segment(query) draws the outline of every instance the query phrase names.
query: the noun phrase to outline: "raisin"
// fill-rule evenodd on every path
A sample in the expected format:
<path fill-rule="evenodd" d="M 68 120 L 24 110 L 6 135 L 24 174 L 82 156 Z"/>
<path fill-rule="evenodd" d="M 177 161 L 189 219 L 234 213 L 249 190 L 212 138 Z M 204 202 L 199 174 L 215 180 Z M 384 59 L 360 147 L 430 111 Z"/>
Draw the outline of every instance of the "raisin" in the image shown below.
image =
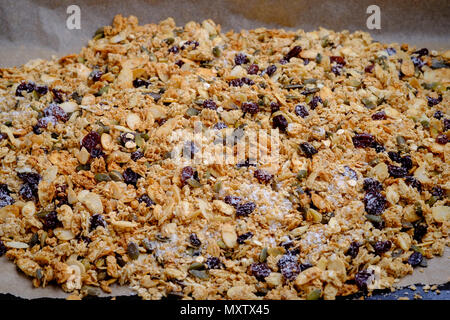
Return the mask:
<path fill-rule="evenodd" d="M 443 145 L 447 144 L 448 140 L 447 136 L 445 134 L 441 134 L 437 136 L 435 140 L 438 143 Z"/>
<path fill-rule="evenodd" d="M 289 61 L 291 58 L 296 57 L 299 55 L 302 50 L 301 46 L 294 46 L 287 54 L 284 58 L 287 61 Z"/>
<path fill-rule="evenodd" d="M 57 104 L 51 103 L 48 107 L 43 110 L 45 116 L 47 117 L 51 117 L 51 116 L 55 117 L 58 121 L 66 122 L 69 118 L 66 112 L 60 107 Z"/>
<path fill-rule="evenodd" d="M 427 225 L 423 223 L 417 223 L 414 228 L 413 239 L 419 242 L 421 242 L 423 237 L 427 234 L 428 230 Z"/>
<path fill-rule="evenodd" d="M 395 178 L 401 178 L 407 176 L 408 172 L 408 170 L 407 169 L 403 167 L 399 167 L 394 165 L 388 165 L 388 171 L 390 175 L 391 176 Z"/>
<path fill-rule="evenodd" d="M 296 107 L 295 105 L 295 114 L 300 117 L 305 118 L 309 115 L 309 113 L 305 106 L 301 105 L 297 105 Z"/>
<path fill-rule="evenodd" d="M 82 147 L 85 147 L 88 152 L 90 152 L 96 147 L 100 144 L 100 137 L 99 133 L 95 131 L 92 131 L 89 133 L 83 138 L 81 143 Z"/>
<path fill-rule="evenodd" d="M 255 235 L 251 232 L 247 232 L 247 233 L 242 234 L 237 237 L 237 243 L 240 244 L 244 244 L 246 240 L 247 240 L 253 237 Z"/>
<path fill-rule="evenodd" d="M 369 192 L 367 193 L 366 193 L 363 200 L 365 205 L 365 209 L 368 214 L 375 215 L 380 215 L 385 209 L 386 204 L 386 200 L 382 194 L 378 192 Z"/>
<path fill-rule="evenodd" d="M 236 207 L 236 215 L 239 216 L 247 216 L 252 213 L 255 209 L 256 208 L 256 204 L 252 202 L 248 202 L 243 204 L 238 204 Z"/>
<path fill-rule="evenodd" d="M 51 91 L 53 95 L 53 101 L 57 103 L 59 103 L 59 104 L 64 102 L 64 99 L 62 94 L 61 91 L 53 88 L 52 90 L 51 88 Z"/>
<path fill-rule="evenodd" d="M 235 207 L 237 207 L 239 205 L 242 200 L 240 197 L 228 195 L 224 197 L 224 202 Z"/>
<path fill-rule="evenodd" d="M 181 68 L 185 63 L 185 62 L 181 60 L 177 60 L 175 63 L 175 65 L 176 65 Z"/>
<path fill-rule="evenodd" d="M 282 115 L 278 115 L 274 117 L 273 118 L 273 128 L 278 128 L 280 131 L 285 132 L 288 125 L 288 122 L 286 118 Z"/>
<path fill-rule="evenodd" d="M 356 134 L 352 139 L 353 143 L 356 148 L 363 148 L 372 147 L 375 143 L 376 142 L 374 136 L 370 134 L 366 133 L 361 133 L 363 134 Z"/>
<path fill-rule="evenodd" d="M 95 82 L 99 81 L 101 77 L 103 74 L 104 73 L 100 70 L 96 69 L 91 72 L 90 76 L 93 81 L 94 82 Z"/>
<path fill-rule="evenodd" d="M 433 107 L 435 105 L 439 104 L 442 100 L 442 96 L 439 96 L 439 98 L 434 98 L 427 96 L 427 103 L 429 107 Z"/>
<path fill-rule="evenodd" d="M 388 154 L 389 158 L 393 161 L 399 163 L 401 162 L 401 157 L 399 152 L 397 152 L 389 151 Z"/>
<path fill-rule="evenodd" d="M 46 216 L 42 219 L 44 220 L 43 222 L 44 230 L 47 230 L 54 229 L 61 225 L 61 222 L 58 220 L 56 211 L 52 211 L 45 215 Z"/>
<path fill-rule="evenodd" d="M 351 243 L 348 249 L 345 254 L 351 257 L 352 258 L 356 258 L 359 252 L 359 247 L 361 246 L 357 241 L 356 243 L 355 241 Z"/>
<path fill-rule="evenodd" d="M 383 120 L 387 119 L 387 117 L 385 111 L 380 111 L 378 112 L 373 114 L 371 117 L 373 120 Z"/>
<path fill-rule="evenodd" d="M 259 263 L 254 263 L 250 265 L 250 272 L 256 279 L 260 281 L 264 281 L 265 278 L 270 275 L 271 271 L 271 270 L 267 264 L 263 262 L 257 262 Z"/>
<path fill-rule="evenodd" d="M 219 258 L 215 257 L 208 257 L 206 261 L 206 265 L 208 269 L 220 269 L 224 267 L 224 265 L 220 260 Z"/>
<path fill-rule="evenodd" d="M 256 169 L 254 173 L 254 177 L 261 183 L 267 183 L 271 180 L 273 179 L 273 175 L 266 171 L 261 169 Z"/>
<path fill-rule="evenodd" d="M 419 55 L 418 56 L 420 57 L 426 55 L 430 54 L 429 53 L 429 50 L 427 48 L 423 48 L 421 49 L 420 49 L 412 53 Z"/>
<path fill-rule="evenodd" d="M 190 245 L 196 248 L 200 247 L 202 243 L 201 242 L 198 237 L 195 233 L 191 233 L 189 237 L 189 241 Z"/>
<path fill-rule="evenodd" d="M 234 61 L 236 65 L 238 65 L 245 64 L 249 62 L 249 61 L 248 57 L 244 54 L 243 53 L 239 53 L 235 56 Z"/>
<path fill-rule="evenodd" d="M 147 207 L 150 207 L 156 204 L 147 194 L 145 194 L 141 196 L 137 199 L 139 203 L 145 203 Z"/>
<path fill-rule="evenodd" d="M 406 176 L 405 179 L 406 184 L 411 186 L 415 188 L 420 192 L 422 191 L 422 186 L 421 182 L 412 176 Z"/>
<path fill-rule="evenodd" d="M 204 99 L 203 105 L 202 103 L 203 108 L 214 110 L 217 110 L 217 105 L 214 101 L 210 99 L 206 99 L 205 101 Z"/>
<path fill-rule="evenodd" d="M 430 192 L 433 196 L 437 197 L 439 200 L 443 199 L 444 193 L 445 193 L 443 189 L 442 188 L 438 186 L 434 186 Z"/>
<path fill-rule="evenodd" d="M 331 71 L 336 75 L 341 75 L 342 69 L 343 68 L 339 65 L 335 65 L 331 67 Z"/>
<path fill-rule="evenodd" d="M 445 132 L 449 130 L 450 128 L 450 119 L 444 119 L 443 122 L 443 131 Z"/>
<path fill-rule="evenodd" d="M 300 269 L 302 273 L 303 271 L 312 267 L 313 267 L 312 264 L 308 263 L 303 263 L 301 264 L 300 265 Z"/>
<path fill-rule="evenodd" d="M 168 49 L 169 54 L 170 53 L 176 54 L 180 52 L 180 48 L 176 45 L 173 46 Z"/>
<path fill-rule="evenodd" d="M 297 260 L 297 257 L 293 255 L 287 254 L 286 254 L 281 257 L 277 263 L 277 265 L 279 269 L 283 276 L 286 280 L 293 281 L 301 271 L 300 266 Z"/>
<path fill-rule="evenodd" d="M 22 185 L 19 191 L 20 196 L 24 199 L 27 200 L 35 200 L 33 199 L 37 198 L 37 187 L 33 187 L 30 185 L 25 183 L 25 184 Z"/>
<path fill-rule="evenodd" d="M 365 178 L 363 185 L 363 189 L 367 192 L 377 192 L 382 190 L 383 188 L 382 184 L 378 181 L 375 179 L 371 178 L 367 178 L 366 180 Z"/>
<path fill-rule="evenodd" d="M 223 122 L 220 122 L 216 123 L 213 127 L 214 129 L 219 130 L 226 128 L 228 128 L 228 126 Z"/>
<path fill-rule="evenodd" d="M 277 102 L 272 102 L 270 103 L 271 113 L 272 113 L 276 112 L 280 110 L 280 104 Z"/>
<path fill-rule="evenodd" d="M 378 241 L 374 243 L 373 247 L 377 255 L 380 255 L 386 252 L 391 248 L 392 244 L 390 241 Z"/>
<path fill-rule="evenodd" d="M 252 75 L 257 74 L 259 70 L 259 66 L 256 64 L 251 64 L 248 68 L 247 70 L 248 74 Z"/>
<path fill-rule="evenodd" d="M 393 56 L 392 55 L 396 54 L 396 52 L 395 48 L 389 47 L 386 49 L 386 51 L 389 56 Z"/>
<path fill-rule="evenodd" d="M 259 112 L 259 107 L 257 103 L 253 102 L 244 102 L 243 104 L 242 102 L 241 108 L 244 113 L 249 113 L 253 115 Z"/>
<path fill-rule="evenodd" d="M 15 201 L 10 195 L 10 191 L 7 185 L 5 184 L 0 184 L 0 208 L 13 204 Z"/>
<path fill-rule="evenodd" d="M 133 80 L 133 84 L 134 88 L 138 88 L 143 86 L 148 87 L 150 84 L 150 82 L 143 79 L 136 78 L 138 79 Z"/>
<path fill-rule="evenodd" d="M 400 161 L 402 167 L 409 171 L 411 168 L 412 170 L 413 165 L 411 157 L 408 155 L 401 158 Z"/>
<path fill-rule="evenodd" d="M 373 273 L 367 270 L 360 270 L 355 276 L 355 280 L 356 284 L 360 291 L 365 291 L 367 290 L 368 282 L 372 280 L 373 278 Z"/>
<path fill-rule="evenodd" d="M 90 152 L 90 156 L 93 158 L 97 158 L 104 157 L 105 155 L 105 153 L 100 149 L 102 148 L 95 147 L 97 148 L 93 148 Z"/>
<path fill-rule="evenodd" d="M 142 177 L 131 169 L 132 168 L 127 168 L 123 173 L 124 182 L 127 184 L 130 184 L 136 186 L 137 180 Z"/>
<path fill-rule="evenodd" d="M 0 240 L 0 257 L 4 255 L 7 251 L 7 249 L 3 242 L 3 241 Z"/>
<path fill-rule="evenodd" d="M 228 83 L 230 86 L 239 87 L 243 86 L 244 84 L 241 78 L 237 78 L 230 80 Z"/>
<path fill-rule="evenodd" d="M 377 153 L 384 152 L 385 150 L 384 146 L 380 144 L 377 142 L 375 142 L 372 146 L 375 150 Z"/>
<path fill-rule="evenodd" d="M 318 106 L 318 103 L 323 103 L 322 99 L 318 96 L 314 96 L 310 102 L 309 103 L 310 108 L 313 110 Z"/>
<path fill-rule="evenodd" d="M 270 65 L 265 69 L 265 73 L 270 77 L 276 72 L 277 68 L 275 65 Z"/>
<path fill-rule="evenodd" d="M 90 231 L 94 230 L 98 227 L 102 227 L 106 228 L 106 222 L 101 214 L 94 214 L 90 219 Z"/>
<path fill-rule="evenodd" d="M 306 156 L 306 157 L 311 158 L 315 154 L 319 152 L 310 144 L 306 142 L 300 144 L 300 148 L 302 151 Z"/>
<path fill-rule="evenodd" d="M 135 162 L 140 159 L 144 157 L 144 153 L 143 155 L 142 151 L 138 150 L 136 151 L 131 153 L 131 160 L 135 161 Z"/>
<path fill-rule="evenodd" d="M 23 96 L 22 93 L 22 91 L 27 91 L 25 92 L 30 93 L 35 90 L 35 84 L 32 82 L 22 82 L 17 86 L 15 94 L 17 96 Z"/>
<path fill-rule="evenodd" d="M 45 95 L 48 91 L 48 87 L 45 85 L 41 85 L 43 86 L 36 86 L 35 91 L 40 95 Z"/>
<path fill-rule="evenodd" d="M 439 120 L 443 118 L 444 114 L 443 115 L 442 111 L 438 110 L 433 114 L 433 117 Z"/>
<path fill-rule="evenodd" d="M 184 185 L 188 179 L 192 178 L 194 174 L 194 169 L 192 167 L 188 166 L 186 167 L 184 167 L 181 172 L 181 181 L 182 185 Z"/>
<path fill-rule="evenodd" d="M 372 73 L 375 66 L 376 65 L 372 64 L 367 66 L 366 66 L 364 70 L 366 73 Z"/>
<path fill-rule="evenodd" d="M 415 251 L 417 252 L 412 253 L 408 259 L 408 264 L 409 264 L 413 267 L 415 267 L 419 265 L 423 260 L 423 255 L 419 252 Z"/>

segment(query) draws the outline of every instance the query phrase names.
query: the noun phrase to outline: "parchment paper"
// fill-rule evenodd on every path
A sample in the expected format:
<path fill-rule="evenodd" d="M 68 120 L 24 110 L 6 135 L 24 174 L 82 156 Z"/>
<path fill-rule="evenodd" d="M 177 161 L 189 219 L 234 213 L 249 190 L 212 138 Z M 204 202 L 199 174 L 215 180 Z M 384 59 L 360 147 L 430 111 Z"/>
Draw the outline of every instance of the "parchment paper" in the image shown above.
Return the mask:
<path fill-rule="evenodd" d="M 79 52 L 92 37 L 96 29 L 104 25 L 110 25 L 115 14 L 138 16 L 140 24 L 156 23 L 168 17 L 173 17 L 178 25 L 183 25 L 189 21 L 200 21 L 210 18 L 221 25 L 223 31 L 258 28 L 257 27 L 312 30 L 323 27 L 335 30 L 363 30 L 371 33 L 375 40 L 389 43 L 396 42 L 437 50 L 450 49 L 450 2 L 445 0 L 416 1 L 342 0 L 323 1 L 263 0 L 258 1 L 244 0 L 229 0 L 219 1 L 203 0 L 193 1 L 173 0 L 169 1 L 157 0 L 114 1 L 98 0 L 93 1 L 83 0 L 1 0 L 0 5 L 0 67 L 10 67 L 25 63 L 29 60 L 38 58 L 49 59 L 52 55 L 59 56 Z M 45 288 L 33 288 L 30 280 L 16 270 L 15 265 L 3 257 L 0 261 L 0 293 L 8 293 L 25 298 L 54 297 L 64 298 L 68 295 L 60 289 L 52 286 Z M 414 274 L 406 277 L 399 282 L 398 287 L 413 284 L 440 284 L 450 281 L 449 251 L 448 247 L 443 257 L 428 260 L 428 268 L 416 268 Z M 81 8 L 81 30 L 70 30 L 66 27 L 67 7 L 74 4 Z M 367 16 L 366 10 L 369 5 L 379 5 L 381 13 L 381 30 L 368 30 L 366 24 Z M 113 287 L 113 295 L 128 295 L 133 294 L 131 289 L 124 287 Z"/>

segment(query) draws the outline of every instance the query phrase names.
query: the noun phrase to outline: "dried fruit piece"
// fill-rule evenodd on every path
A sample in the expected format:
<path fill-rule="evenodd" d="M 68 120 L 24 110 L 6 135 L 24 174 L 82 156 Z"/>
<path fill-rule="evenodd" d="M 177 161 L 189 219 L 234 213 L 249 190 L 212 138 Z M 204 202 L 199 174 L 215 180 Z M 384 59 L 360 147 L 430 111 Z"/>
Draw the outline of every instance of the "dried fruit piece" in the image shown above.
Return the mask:
<path fill-rule="evenodd" d="M 9 190 L 7 185 L 5 184 L 0 184 L 0 208 L 13 204 L 15 201 L 10 195 L 10 190 Z"/>
<path fill-rule="evenodd" d="M 282 115 L 277 115 L 272 119 L 273 121 L 273 128 L 278 128 L 280 131 L 285 132 L 287 127 L 288 127 L 288 122 L 286 118 Z"/>
<path fill-rule="evenodd" d="M 357 242 L 353 241 L 350 245 L 348 250 L 344 253 L 352 258 L 356 258 L 359 252 L 359 248 L 361 245 Z"/>
<path fill-rule="evenodd" d="M 124 182 L 127 184 L 130 184 L 136 186 L 137 180 L 140 178 L 142 178 L 142 176 L 133 171 L 131 168 L 127 168 L 123 173 Z"/>
<path fill-rule="evenodd" d="M 256 279 L 260 281 L 264 281 L 266 277 L 270 276 L 271 270 L 267 264 L 263 262 L 258 262 L 256 263 L 252 263 L 250 266 L 250 272 Z"/>
<path fill-rule="evenodd" d="M 353 143 L 356 148 L 363 148 L 372 147 L 376 141 L 373 135 L 367 133 L 364 133 L 360 134 L 356 134 L 352 139 Z"/>
<path fill-rule="evenodd" d="M 278 260 L 277 265 L 285 279 L 289 281 L 293 281 L 301 271 L 301 269 L 296 256 L 289 254 L 285 254 Z"/>
<path fill-rule="evenodd" d="M 423 260 L 423 255 L 419 252 L 416 251 L 412 253 L 408 259 L 408 264 L 409 264 L 413 267 L 415 267 L 419 265 Z"/>
<path fill-rule="evenodd" d="M 366 291 L 368 287 L 369 284 L 373 281 L 374 277 L 374 276 L 373 272 L 366 269 L 359 271 L 355 276 L 355 281 L 360 291 Z"/>
<path fill-rule="evenodd" d="M 147 207 L 151 207 L 155 205 L 156 203 L 146 194 L 145 194 L 141 196 L 137 199 L 139 203 L 145 203 Z"/>
<path fill-rule="evenodd" d="M 243 102 L 241 106 L 242 111 L 246 113 L 253 114 L 251 115 L 258 113 L 259 111 L 259 105 L 254 102 Z"/>
<path fill-rule="evenodd" d="M 246 240 L 247 240 L 253 237 L 253 233 L 252 232 L 248 232 L 243 234 L 242 234 L 238 236 L 237 241 L 238 244 L 244 244 Z"/>
<path fill-rule="evenodd" d="M 139 253 L 139 248 L 137 244 L 133 242 L 129 242 L 127 248 L 127 253 L 129 257 L 133 260 L 134 260 L 138 259 L 140 252 Z"/>
<path fill-rule="evenodd" d="M 391 248 L 392 244 L 390 241 L 378 241 L 373 244 L 374 251 L 375 250 L 376 255 L 380 255 L 386 252 Z"/>
<path fill-rule="evenodd" d="M 204 99 L 203 105 L 202 103 L 203 108 L 214 110 L 217 110 L 217 105 L 214 101 L 210 99 L 206 99 L 205 101 Z"/>
<path fill-rule="evenodd" d="M 246 202 L 248 203 L 241 204 L 237 204 L 236 207 L 236 216 L 240 217 L 243 216 L 247 216 L 253 212 L 256 208 L 256 204 L 252 202 Z"/>
<path fill-rule="evenodd" d="M 90 231 L 92 231 L 96 229 L 98 227 L 102 227 L 106 228 L 107 225 L 106 222 L 101 214 L 93 214 L 95 215 L 91 216 L 90 223 Z"/>
<path fill-rule="evenodd" d="M 386 204 L 386 200 L 382 194 L 378 192 L 368 192 L 364 197 L 363 202 L 364 200 L 365 208 L 366 212 L 371 215 L 380 215 L 385 209 Z"/>
<path fill-rule="evenodd" d="M 309 115 L 309 113 L 306 108 L 306 107 L 302 105 L 299 105 L 295 106 L 295 114 L 300 117 L 305 118 Z"/>
<path fill-rule="evenodd" d="M 243 53 L 237 53 L 234 59 L 235 64 L 238 65 L 245 64 L 249 62 L 249 60 L 247 56 Z"/>
<path fill-rule="evenodd" d="M 273 179 L 273 175 L 266 171 L 261 169 L 256 169 L 254 173 L 254 177 L 261 183 L 267 183 L 271 180 Z"/>
<path fill-rule="evenodd" d="M 101 143 L 101 138 L 97 131 L 92 131 L 89 133 L 83 138 L 81 143 L 82 147 L 85 147 L 88 152 L 90 152 Z"/>
<path fill-rule="evenodd" d="M 306 142 L 300 144 L 300 148 L 307 158 L 312 158 L 313 155 L 318 153 L 318 151 L 310 144 Z"/>
<path fill-rule="evenodd" d="M 206 261 L 206 267 L 209 269 L 219 269 L 224 268 L 224 264 L 221 262 L 219 258 L 215 257 L 208 257 Z"/>

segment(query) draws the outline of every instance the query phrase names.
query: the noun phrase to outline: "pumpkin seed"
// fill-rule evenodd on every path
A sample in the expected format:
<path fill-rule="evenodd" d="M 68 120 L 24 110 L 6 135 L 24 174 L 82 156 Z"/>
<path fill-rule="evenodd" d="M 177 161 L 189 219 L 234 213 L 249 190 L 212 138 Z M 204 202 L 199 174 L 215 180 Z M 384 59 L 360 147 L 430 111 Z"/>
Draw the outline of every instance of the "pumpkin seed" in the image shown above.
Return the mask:
<path fill-rule="evenodd" d="M 198 278 L 205 280 L 209 279 L 209 273 L 205 270 L 189 270 L 189 273 Z"/>
<path fill-rule="evenodd" d="M 307 170 L 299 170 L 299 171 L 297 175 L 297 179 L 300 180 L 301 180 L 307 177 L 308 173 Z"/>
<path fill-rule="evenodd" d="M 421 202 L 416 202 L 414 206 L 415 213 L 419 216 L 423 216 L 423 212 L 422 207 L 420 203 Z"/>
<path fill-rule="evenodd" d="M 217 244 L 221 249 L 225 249 L 227 248 L 224 242 L 220 239 L 221 240 L 217 240 Z"/>
<path fill-rule="evenodd" d="M 220 57 L 221 55 L 221 49 L 220 51 L 219 46 L 218 48 L 217 46 L 213 48 L 212 51 L 213 55 L 216 57 Z"/>
<path fill-rule="evenodd" d="M 192 263 L 189 267 L 188 270 L 203 270 L 205 269 L 205 265 L 202 263 L 194 262 L 196 263 Z"/>
<path fill-rule="evenodd" d="M 304 87 L 304 85 L 300 84 L 288 84 L 290 85 L 286 85 L 282 88 L 285 89 L 289 90 L 296 89 L 300 89 Z"/>
<path fill-rule="evenodd" d="M 260 254 L 259 259 L 260 262 L 266 262 L 268 255 L 268 248 L 266 247 L 264 248 L 263 248 Z"/>
<path fill-rule="evenodd" d="M 41 247 L 44 247 L 45 246 L 45 242 L 47 238 L 48 235 L 47 232 L 44 231 L 41 235 L 40 239 L 40 243 Z"/>
<path fill-rule="evenodd" d="M 198 110 L 194 108 L 188 108 L 186 112 L 187 115 L 190 116 L 196 116 L 200 114 L 199 110 Z"/>
<path fill-rule="evenodd" d="M 312 221 L 316 223 L 318 223 L 322 221 L 322 217 L 321 213 L 311 208 L 309 208 L 306 213 L 306 218 L 308 221 Z"/>
<path fill-rule="evenodd" d="M 187 182 L 191 187 L 195 188 L 202 187 L 201 183 L 197 181 L 197 180 L 193 178 L 189 178 L 187 181 Z"/>
<path fill-rule="evenodd" d="M 214 185 L 213 190 L 215 191 L 213 192 L 219 193 L 220 193 L 220 192 L 222 189 L 222 181 L 217 181 Z"/>
<path fill-rule="evenodd" d="M 321 297 L 322 291 L 321 289 L 316 289 L 312 291 L 307 294 L 306 300 L 317 300 Z"/>
<path fill-rule="evenodd" d="M 34 245 L 41 243 L 40 242 L 40 241 L 38 233 L 37 232 L 33 234 L 29 242 L 29 245 L 31 249 Z"/>
<path fill-rule="evenodd" d="M 90 164 L 80 164 L 82 165 L 78 165 L 76 168 L 76 170 L 77 172 L 82 171 L 90 171 Z"/>
<path fill-rule="evenodd" d="M 111 180 L 118 182 L 116 181 L 123 181 L 124 179 L 122 175 L 119 171 L 115 170 L 113 170 L 109 173 L 109 178 L 110 176 Z"/>
<path fill-rule="evenodd" d="M 321 64 L 322 60 L 322 55 L 319 53 L 318 53 L 315 59 L 317 64 Z"/>
<path fill-rule="evenodd" d="M 362 101 L 362 102 L 366 108 L 371 109 L 375 108 L 376 106 L 376 104 L 374 102 L 367 98 L 363 98 Z"/>
<path fill-rule="evenodd" d="M 98 92 L 93 95 L 95 96 L 101 96 L 109 91 L 110 87 L 107 85 L 105 86 L 100 89 L 99 90 Z"/>
<path fill-rule="evenodd" d="M 431 207 L 440 199 L 436 196 L 432 196 L 427 200 L 424 202 Z"/>
<path fill-rule="evenodd" d="M 170 38 L 166 38 L 164 41 L 169 45 L 173 44 L 175 41 L 176 40 L 172 37 L 168 37 Z"/>
<path fill-rule="evenodd" d="M 36 270 L 36 277 L 39 281 L 40 280 L 43 278 L 42 268 L 41 270 L 40 268 Z"/>
<path fill-rule="evenodd" d="M 421 253 L 423 256 L 424 254 L 424 252 L 422 248 L 418 246 L 414 245 L 411 245 L 411 249 L 414 251 Z"/>
<path fill-rule="evenodd" d="M 406 144 L 406 141 L 404 137 L 402 136 L 397 136 L 396 139 L 396 141 L 398 145 L 402 145 Z"/>
<path fill-rule="evenodd" d="M 137 244 L 133 242 L 130 242 L 127 247 L 127 253 L 129 257 L 133 260 L 134 260 L 138 259 L 140 252 L 139 253 L 139 248 Z"/>
<path fill-rule="evenodd" d="M 303 80 L 303 83 L 306 84 L 316 84 L 317 80 L 318 79 L 312 78 L 307 79 Z"/>
<path fill-rule="evenodd" d="M 94 177 L 97 182 L 105 182 L 110 181 L 112 180 L 110 176 L 110 175 L 102 173 L 96 173 Z"/>
<path fill-rule="evenodd" d="M 381 216 L 371 215 L 372 214 L 368 214 L 364 216 L 370 221 L 374 223 L 375 223 L 379 224 L 383 222 L 383 220 Z"/>

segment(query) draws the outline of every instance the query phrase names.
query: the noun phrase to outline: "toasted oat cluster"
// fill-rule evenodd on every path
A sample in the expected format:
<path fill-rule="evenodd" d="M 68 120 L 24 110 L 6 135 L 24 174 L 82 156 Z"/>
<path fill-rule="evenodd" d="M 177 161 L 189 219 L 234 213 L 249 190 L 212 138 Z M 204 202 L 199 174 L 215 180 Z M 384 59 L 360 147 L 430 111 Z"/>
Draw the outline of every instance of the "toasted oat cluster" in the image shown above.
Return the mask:
<path fill-rule="evenodd" d="M 211 20 L 177 27 L 171 17 L 158 24 L 138 25 L 137 18 L 117 16 L 111 25 L 100 29 L 81 52 L 50 61 L 38 59 L 19 67 L 0 69 L 0 253 L 14 262 L 38 287 L 57 282 L 72 298 L 83 297 L 99 288 L 110 293 L 112 284 L 129 285 L 144 299 L 178 298 L 189 299 L 326 299 L 391 287 L 400 278 L 413 272 L 413 267 L 426 267 L 426 260 L 443 253 L 449 242 L 449 117 L 450 53 L 373 42 L 368 33 L 334 32 L 323 28 L 313 32 L 259 29 L 225 33 Z M 236 161 L 192 161 L 197 154 L 222 148 L 237 156 Z M 255 149 L 276 152 L 276 157 L 259 158 L 245 145 L 249 134 L 260 133 Z M 173 150 L 181 144 L 184 156 L 175 157 Z M 193 138 L 188 138 L 196 130 L 210 133 Z"/>

